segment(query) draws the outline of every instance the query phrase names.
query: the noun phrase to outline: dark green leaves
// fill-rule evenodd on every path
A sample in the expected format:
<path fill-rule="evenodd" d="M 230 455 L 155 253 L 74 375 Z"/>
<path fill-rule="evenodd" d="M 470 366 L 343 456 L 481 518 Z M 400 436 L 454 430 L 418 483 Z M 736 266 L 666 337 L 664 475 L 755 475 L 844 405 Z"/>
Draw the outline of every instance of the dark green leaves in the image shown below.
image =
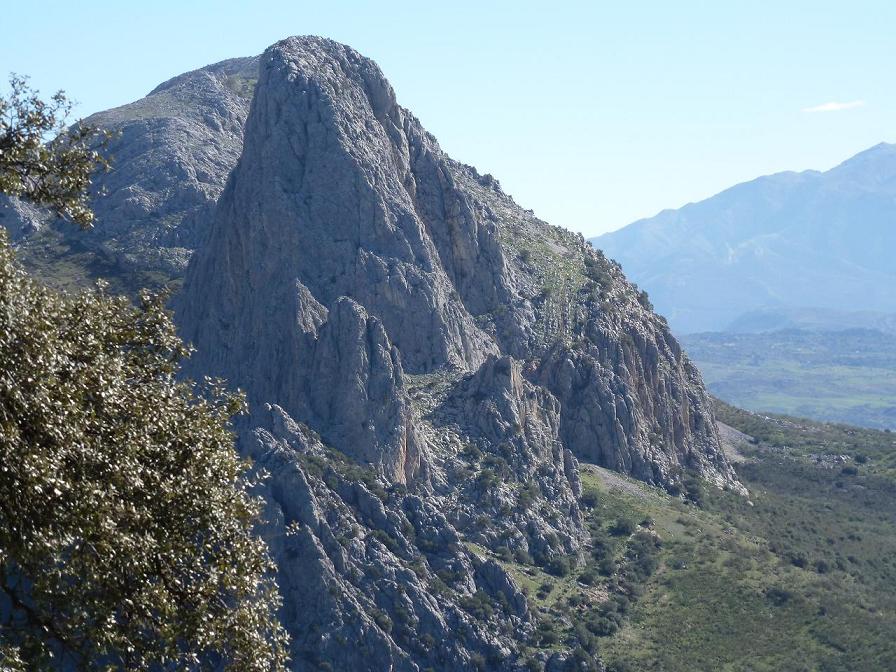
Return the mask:
<path fill-rule="evenodd" d="M 70 127 L 66 125 L 73 103 L 60 91 L 48 101 L 42 100 L 36 92 L 30 89 L 26 79 L 12 75 L 10 79 L 10 93 L 8 98 L 0 97 L 0 193 L 16 196 L 49 208 L 61 217 L 71 220 L 83 228 L 92 226 L 94 215 L 88 204 L 89 189 L 93 172 L 109 165 L 100 152 L 107 138 L 105 133 L 79 122 Z"/>

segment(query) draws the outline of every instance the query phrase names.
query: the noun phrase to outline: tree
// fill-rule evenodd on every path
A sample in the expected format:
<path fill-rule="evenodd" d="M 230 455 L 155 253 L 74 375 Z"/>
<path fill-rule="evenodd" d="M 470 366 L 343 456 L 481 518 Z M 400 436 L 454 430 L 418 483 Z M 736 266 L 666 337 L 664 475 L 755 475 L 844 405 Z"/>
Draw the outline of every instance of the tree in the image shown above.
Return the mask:
<path fill-rule="evenodd" d="M 49 208 L 58 215 L 88 229 L 93 224 L 94 215 L 88 201 L 91 176 L 95 170 L 109 167 L 101 153 L 109 134 L 79 121 L 68 128 L 67 123 L 73 104 L 62 91 L 58 92 L 47 102 L 28 86 L 27 79 L 13 75 L 10 79 L 10 95 L 6 98 L 0 96 L 0 193 L 15 196 Z"/>
<path fill-rule="evenodd" d="M 99 288 L 73 296 L 52 291 L 31 278 L 16 264 L 5 233 L 0 230 L 0 669 L 225 670 L 267 671 L 285 669 L 287 641 L 275 614 L 280 604 L 272 562 L 263 541 L 252 532 L 262 503 L 250 495 L 249 465 L 237 458 L 229 419 L 243 407 L 243 398 L 225 393 L 221 384 L 208 380 L 205 394 L 197 395 L 191 382 L 178 379 L 179 362 L 189 352 L 178 338 L 162 297 L 143 293 L 139 308 Z M 21 80 L 14 80 L 12 102 L 0 99 L 0 108 L 20 120 L 0 126 L 0 190 L 36 201 L 86 227 L 93 220 L 85 197 L 92 167 L 103 163 L 70 138 L 35 149 L 33 139 L 55 113 L 30 93 L 23 107 Z"/>

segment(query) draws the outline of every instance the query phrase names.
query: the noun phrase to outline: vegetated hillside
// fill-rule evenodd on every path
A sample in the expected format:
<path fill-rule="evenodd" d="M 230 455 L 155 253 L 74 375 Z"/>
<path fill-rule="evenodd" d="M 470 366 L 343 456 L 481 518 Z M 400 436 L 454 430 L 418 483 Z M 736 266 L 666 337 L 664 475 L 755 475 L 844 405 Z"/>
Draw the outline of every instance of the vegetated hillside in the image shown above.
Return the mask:
<path fill-rule="evenodd" d="M 867 311 L 896 312 L 896 268 L 891 255 L 896 246 L 896 145 L 880 143 L 826 172 L 779 173 L 740 184 L 701 202 L 663 212 L 592 240 L 594 245 L 619 262 L 630 279 L 648 291 L 658 312 L 666 316 L 676 334 L 722 330 L 743 313 L 760 309 L 808 308 L 841 311 Z"/>
<path fill-rule="evenodd" d="M 74 230 L 71 224 L 55 221 L 49 214 L 26 203 L 0 195 L 0 224 L 9 230 L 19 261 L 48 284 L 67 289 L 89 286 L 98 278 L 106 279 L 114 291 L 135 295 L 139 289 L 179 284 L 191 254 L 204 236 L 202 228 L 208 209 L 213 206 L 241 152 L 243 130 L 257 74 L 258 57 L 232 59 L 174 77 L 138 101 L 90 116 L 84 122 L 113 133 L 106 152 L 113 163 L 111 171 L 96 176 L 91 204 L 97 216 L 94 228 L 87 232 Z"/>
<path fill-rule="evenodd" d="M 698 509 L 656 491 L 603 472 L 582 477 L 586 494 L 593 487 L 601 519 L 648 520 L 659 539 L 655 573 L 641 588 L 621 627 L 598 645 L 606 662 L 620 670 L 677 672 L 718 671 L 884 671 L 896 668 L 896 595 L 892 589 L 896 565 L 896 434 L 777 416 L 754 415 L 717 402 L 717 414 L 723 422 L 752 436 L 729 432 L 732 448 L 740 452 L 736 472 L 750 491 L 749 500 L 707 489 Z"/>
<path fill-rule="evenodd" d="M 879 429 L 896 428 L 896 335 L 870 330 L 854 329 L 837 331 L 784 330 L 765 333 L 711 333 L 693 334 L 682 337 L 682 343 L 701 371 L 706 384 L 713 394 L 732 404 L 749 410 L 785 413 L 824 421 L 843 422 Z"/>

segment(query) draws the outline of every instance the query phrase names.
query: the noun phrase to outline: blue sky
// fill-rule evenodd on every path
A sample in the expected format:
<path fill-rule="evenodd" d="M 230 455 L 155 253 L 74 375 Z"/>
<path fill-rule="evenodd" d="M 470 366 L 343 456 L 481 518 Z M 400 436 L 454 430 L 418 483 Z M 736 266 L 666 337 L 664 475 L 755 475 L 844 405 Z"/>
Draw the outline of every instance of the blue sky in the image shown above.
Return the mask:
<path fill-rule="evenodd" d="M 226 58 L 260 53 L 268 45 L 291 34 L 319 34 L 345 42 L 377 61 L 394 86 L 400 103 L 412 110 L 452 156 L 496 176 L 517 201 L 550 222 L 593 235 L 718 192 L 735 183 L 780 170 L 825 169 L 880 141 L 896 142 L 896 2 L 750 2 L 452 2 L 448 3 L 300 1 L 240 2 L 189 0 L 131 3 L 104 1 L 34 2 L 4 6 L 0 70 L 27 74 L 45 94 L 63 88 L 80 102 L 80 116 L 137 99 L 170 76 Z"/>

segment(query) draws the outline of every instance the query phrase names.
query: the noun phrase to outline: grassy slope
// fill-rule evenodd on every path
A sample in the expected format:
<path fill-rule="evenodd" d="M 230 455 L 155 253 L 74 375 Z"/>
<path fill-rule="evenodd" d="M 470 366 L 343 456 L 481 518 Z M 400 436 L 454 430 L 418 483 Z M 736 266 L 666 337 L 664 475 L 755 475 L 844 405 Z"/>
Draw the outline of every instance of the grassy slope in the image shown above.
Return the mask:
<path fill-rule="evenodd" d="M 689 335 L 681 338 L 685 348 L 696 363 L 712 393 L 735 405 L 753 410 L 785 413 L 824 420 L 845 422 L 876 428 L 896 428 L 896 336 L 868 330 L 851 330 L 836 332 L 783 331 L 764 334 L 738 334 L 714 333 Z"/>
<path fill-rule="evenodd" d="M 780 418 L 763 419 L 720 404 L 719 414 L 727 423 L 764 439 L 744 451 L 748 459 L 737 470 L 751 492 L 750 501 L 728 493 L 707 492 L 702 510 L 653 493 L 640 495 L 634 485 L 626 492 L 588 474 L 589 484 L 600 489 L 603 515 L 651 516 L 663 543 L 659 566 L 623 628 L 614 636 L 601 640 L 602 658 L 633 670 L 693 671 L 700 670 L 896 670 L 896 533 L 896 483 L 893 466 L 896 455 L 896 435 Z M 827 456 L 848 455 L 845 461 Z"/>
<path fill-rule="evenodd" d="M 883 671 L 896 669 L 896 446 L 896 434 L 782 417 L 756 415 L 716 402 L 719 419 L 755 438 L 739 444 L 738 474 L 750 491 L 750 499 L 705 487 L 700 508 L 660 490 L 593 465 L 580 465 L 592 547 L 579 563 L 561 571 L 498 555 L 468 542 L 474 554 L 499 560 L 528 595 L 538 623 L 536 634 L 524 651 L 529 661 L 556 650 L 583 650 L 600 657 L 612 672 L 660 670 L 664 672 Z M 598 669 L 586 661 L 580 670 Z"/>

